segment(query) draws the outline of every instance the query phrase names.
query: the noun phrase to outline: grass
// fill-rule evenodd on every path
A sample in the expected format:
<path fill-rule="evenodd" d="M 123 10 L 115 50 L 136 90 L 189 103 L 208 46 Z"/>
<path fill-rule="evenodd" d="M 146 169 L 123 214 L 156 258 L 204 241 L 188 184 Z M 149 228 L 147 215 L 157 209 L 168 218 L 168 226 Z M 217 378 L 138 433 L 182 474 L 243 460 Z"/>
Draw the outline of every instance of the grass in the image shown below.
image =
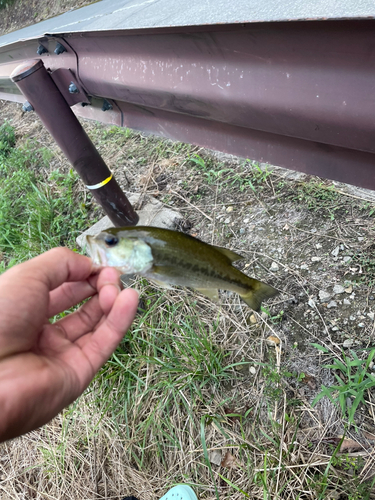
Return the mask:
<path fill-rule="evenodd" d="M 0 265 L 2 270 L 10 266 L 28 259 L 56 246 L 65 245 L 75 249 L 75 237 L 86 227 L 88 211 L 90 207 L 89 197 L 85 201 L 85 194 L 78 191 L 78 176 L 72 169 L 65 175 L 57 171 L 50 171 L 47 176 L 43 171 L 47 166 L 52 154 L 45 148 L 41 148 L 31 140 L 21 147 L 16 147 L 14 132 L 10 124 L 5 124 L 0 127 L 0 250 L 2 257 Z"/>
<path fill-rule="evenodd" d="M 133 285 L 141 290 L 142 301 L 136 320 L 122 343 L 83 396 L 44 428 L 0 447 L 0 498 L 48 498 L 62 500 L 76 498 L 121 498 L 129 494 L 145 500 L 160 498 L 169 487 L 179 482 L 190 484 L 202 499 L 300 499 L 331 498 L 349 500 L 370 498 L 372 458 L 340 452 L 326 440 L 340 432 L 339 408 L 324 396 L 313 409 L 311 393 L 306 393 L 307 382 L 313 378 L 307 369 L 314 360 L 310 350 L 306 356 L 292 352 L 288 338 L 294 312 L 283 295 L 278 305 L 267 304 L 255 324 L 249 324 L 247 308 L 239 307 L 235 297 L 224 295 L 220 306 L 186 290 L 161 291 L 138 278 Z M 154 192 L 177 206 L 206 240 L 221 244 L 223 235 L 236 232 L 236 226 L 220 224 L 216 209 L 223 206 L 223 219 L 236 213 L 238 229 L 244 218 L 254 220 L 265 212 L 268 223 L 284 205 L 283 196 L 289 200 L 296 195 L 295 184 L 284 180 L 279 193 L 272 188 L 281 182 L 276 172 L 249 161 L 231 164 L 190 146 L 143 136 L 129 130 L 85 124 L 96 145 L 117 176 L 124 174 L 132 188 L 142 192 Z M 56 153 L 30 139 L 21 143 L 10 124 L 0 128 L 0 249 L 2 253 L 2 270 L 60 243 L 75 249 L 76 233 L 86 228 L 96 214 L 89 195 L 83 190 L 75 173 L 64 165 L 55 169 Z M 315 180 L 303 187 L 303 199 L 298 201 L 298 210 L 316 213 L 344 200 Z M 246 252 L 250 273 L 268 275 L 268 261 L 258 256 L 253 267 L 251 250 L 257 251 L 253 228 L 241 248 L 239 238 L 233 243 Z M 207 207 L 200 205 L 200 209 L 209 215 L 211 227 L 206 225 L 208 219 L 201 212 L 195 220 L 194 189 L 196 181 L 215 196 Z M 288 216 L 282 212 L 277 230 L 278 245 L 290 235 L 283 230 Z M 299 297 L 301 275 L 289 287 L 290 276 L 281 275 L 280 280 L 288 280 L 287 291 Z M 278 335 L 283 341 L 278 351 L 264 341 L 270 335 Z M 309 336 L 319 329 L 302 318 Z M 178 199 L 167 187 L 181 186 Z M 262 253 L 271 232 L 260 239 Z M 298 365 L 303 356 L 309 361 L 307 367 Z M 156 181 L 165 175 L 165 188 Z M 334 420 L 322 419 L 325 411 Z M 277 206 L 269 208 L 271 196 Z M 199 192 L 203 204 L 206 195 Z"/>
<path fill-rule="evenodd" d="M 261 168 L 258 163 L 247 160 L 242 165 L 240 170 L 227 166 L 221 162 L 216 161 L 211 157 L 204 158 L 198 154 L 189 156 L 189 162 L 197 168 L 202 174 L 208 184 L 215 184 L 219 186 L 220 193 L 223 189 L 234 188 L 238 189 L 242 192 L 250 188 L 254 193 L 262 190 L 268 178 L 272 173 L 268 166 Z"/>
<path fill-rule="evenodd" d="M 316 397 L 313 402 L 313 407 L 321 398 L 326 397 L 341 409 L 343 418 L 347 419 L 348 425 L 356 425 L 354 418 L 357 409 L 361 404 L 365 404 L 364 397 L 368 390 L 375 386 L 375 376 L 369 372 L 369 367 L 375 355 L 375 349 L 371 349 L 366 359 L 360 359 L 354 350 L 350 350 L 350 357 L 342 350 L 342 359 L 335 359 L 332 364 L 322 365 L 326 368 L 333 370 L 338 385 L 331 385 L 330 387 L 322 386 L 322 390 Z M 325 347 L 315 344 L 315 347 L 325 353 L 330 352 Z"/>

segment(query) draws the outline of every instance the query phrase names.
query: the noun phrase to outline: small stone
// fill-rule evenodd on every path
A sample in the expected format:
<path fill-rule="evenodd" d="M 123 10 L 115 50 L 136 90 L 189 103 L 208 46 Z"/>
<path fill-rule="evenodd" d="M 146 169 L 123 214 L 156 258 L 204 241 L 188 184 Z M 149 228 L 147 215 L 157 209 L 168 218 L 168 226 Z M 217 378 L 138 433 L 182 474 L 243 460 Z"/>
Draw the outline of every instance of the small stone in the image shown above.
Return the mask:
<path fill-rule="evenodd" d="M 311 261 L 314 262 L 320 262 L 322 260 L 321 257 L 313 256 L 315 257 L 311 257 Z"/>
<path fill-rule="evenodd" d="M 224 223 L 227 224 L 229 224 L 231 219 L 230 218 L 226 218 L 228 219 L 225 219 Z"/>
<path fill-rule="evenodd" d="M 339 329 L 339 327 L 335 326 L 331 328 L 333 332 L 334 331 L 338 331 Z"/>
<path fill-rule="evenodd" d="M 316 227 L 315 229 L 314 227 L 312 230 L 311 228 L 311 233 L 316 233 L 317 231 Z"/>
<path fill-rule="evenodd" d="M 331 296 L 330 292 L 322 291 L 323 290 L 319 291 L 319 298 L 321 302 L 325 302 L 329 300 L 330 300 Z"/>
<path fill-rule="evenodd" d="M 337 307 L 337 302 L 333 300 L 332 300 L 328 303 L 327 308 L 330 308 Z"/>
<path fill-rule="evenodd" d="M 214 450 L 209 452 L 208 456 L 210 463 L 220 466 L 222 459 L 222 454 L 221 450 Z"/>
<path fill-rule="evenodd" d="M 253 314 L 252 314 L 249 319 L 250 319 L 250 323 L 255 324 L 257 323 L 257 319 L 255 315 Z"/>
<path fill-rule="evenodd" d="M 301 270 L 309 270 L 309 268 L 307 264 L 302 264 L 300 267 Z"/>
<path fill-rule="evenodd" d="M 268 315 L 266 312 L 262 311 L 261 313 L 261 317 L 263 320 L 267 320 L 269 316 Z"/>
<path fill-rule="evenodd" d="M 339 253 L 340 249 L 340 246 L 338 246 L 334 248 L 335 249 L 331 251 L 331 255 L 334 255 L 332 256 L 337 257 Z"/>
<path fill-rule="evenodd" d="M 322 244 L 318 243 L 316 245 L 316 249 L 321 249 L 322 248 Z"/>
<path fill-rule="evenodd" d="M 247 218 L 242 221 L 245 223 L 245 224 L 249 222 L 250 219 Z"/>
<path fill-rule="evenodd" d="M 271 346 L 274 346 L 279 344 L 280 343 L 280 339 L 278 337 L 274 336 L 269 336 L 266 340 L 267 344 Z"/>
<path fill-rule="evenodd" d="M 229 213 L 233 212 L 233 206 L 229 206 L 226 208 L 226 212 Z"/>
<path fill-rule="evenodd" d="M 350 256 L 346 256 L 344 257 L 343 258 L 343 262 L 346 263 L 350 262 L 351 258 Z"/>
<path fill-rule="evenodd" d="M 271 271 L 275 272 L 279 270 L 279 267 L 277 263 L 276 262 L 272 262 L 270 269 L 270 271 Z"/>
<path fill-rule="evenodd" d="M 350 347 L 354 344 L 354 340 L 352 339 L 347 339 L 343 342 L 343 346 L 344 348 L 348 348 Z"/>
<path fill-rule="evenodd" d="M 349 285 L 344 291 L 346 292 L 344 293 L 351 294 L 353 290 L 353 289 L 352 285 Z"/>
<path fill-rule="evenodd" d="M 370 312 L 366 314 L 368 315 L 367 316 L 372 320 L 374 320 L 375 315 L 374 312 Z"/>
<path fill-rule="evenodd" d="M 373 301 L 374 300 L 374 296 L 369 296 L 369 300 Z"/>
<path fill-rule="evenodd" d="M 365 326 L 365 324 L 363 323 L 359 323 L 358 326 L 360 328 L 364 328 Z"/>
<path fill-rule="evenodd" d="M 341 294 L 345 292 L 345 290 L 343 286 L 338 284 L 334 286 L 333 289 L 334 294 Z"/>
<path fill-rule="evenodd" d="M 348 299 L 344 299 L 343 302 L 344 305 L 350 305 L 351 303 Z"/>
<path fill-rule="evenodd" d="M 364 237 L 358 237 L 358 241 L 360 242 L 364 240 Z"/>
<path fill-rule="evenodd" d="M 369 369 L 372 370 L 373 370 L 374 364 L 374 363 L 372 360 L 369 365 Z"/>
<path fill-rule="evenodd" d="M 256 373 L 256 368 L 252 366 L 249 368 L 249 370 L 250 374 L 255 375 Z"/>
<path fill-rule="evenodd" d="M 308 301 L 308 305 L 312 308 L 315 308 L 315 303 L 313 299 L 309 299 Z"/>
<path fill-rule="evenodd" d="M 355 321 L 356 319 L 357 318 L 353 315 L 352 315 L 349 317 L 350 321 Z"/>
<path fill-rule="evenodd" d="M 240 234 L 244 234 L 245 233 L 245 229 L 244 228 L 240 228 Z"/>

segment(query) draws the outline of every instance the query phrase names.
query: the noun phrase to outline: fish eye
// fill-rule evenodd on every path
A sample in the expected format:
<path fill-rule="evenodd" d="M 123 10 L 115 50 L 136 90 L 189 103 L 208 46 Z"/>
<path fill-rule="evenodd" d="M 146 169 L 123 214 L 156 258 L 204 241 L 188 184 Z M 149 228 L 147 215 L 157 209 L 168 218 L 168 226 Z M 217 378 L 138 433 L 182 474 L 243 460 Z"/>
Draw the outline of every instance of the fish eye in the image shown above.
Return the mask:
<path fill-rule="evenodd" d="M 109 236 L 106 236 L 104 240 L 105 242 L 108 246 L 115 246 L 118 242 L 119 241 L 117 237 L 108 235 Z"/>

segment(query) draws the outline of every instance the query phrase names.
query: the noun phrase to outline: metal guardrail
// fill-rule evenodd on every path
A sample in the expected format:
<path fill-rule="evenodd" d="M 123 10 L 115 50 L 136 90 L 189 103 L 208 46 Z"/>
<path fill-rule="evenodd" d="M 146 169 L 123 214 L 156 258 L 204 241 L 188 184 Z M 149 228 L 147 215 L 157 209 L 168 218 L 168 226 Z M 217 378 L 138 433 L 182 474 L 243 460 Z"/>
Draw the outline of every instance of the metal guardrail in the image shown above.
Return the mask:
<path fill-rule="evenodd" d="M 41 61 L 50 74 L 59 93 L 76 114 L 104 122 L 132 128 L 328 178 L 375 190 L 375 95 L 374 74 L 375 20 L 346 20 L 340 21 L 259 23 L 129 30 L 51 34 L 35 39 L 15 42 L 0 49 L 0 98 L 18 101 L 25 100 L 9 77 L 16 66 L 27 59 Z M 21 90 L 26 96 L 27 82 Z M 63 129 L 62 117 L 56 117 Z"/>

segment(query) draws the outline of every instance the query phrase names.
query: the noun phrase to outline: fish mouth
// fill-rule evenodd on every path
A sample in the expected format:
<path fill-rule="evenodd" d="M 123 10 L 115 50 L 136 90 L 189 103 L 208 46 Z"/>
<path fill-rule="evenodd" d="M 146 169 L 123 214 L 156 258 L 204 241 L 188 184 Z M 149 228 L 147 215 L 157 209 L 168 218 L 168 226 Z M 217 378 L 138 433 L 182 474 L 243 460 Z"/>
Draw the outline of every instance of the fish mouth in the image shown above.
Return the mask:
<path fill-rule="evenodd" d="M 87 237 L 86 235 L 86 251 L 93 261 L 93 263 L 97 265 L 104 266 L 106 265 L 107 260 L 105 252 L 100 246 L 96 240 L 95 236 L 88 235 Z"/>

